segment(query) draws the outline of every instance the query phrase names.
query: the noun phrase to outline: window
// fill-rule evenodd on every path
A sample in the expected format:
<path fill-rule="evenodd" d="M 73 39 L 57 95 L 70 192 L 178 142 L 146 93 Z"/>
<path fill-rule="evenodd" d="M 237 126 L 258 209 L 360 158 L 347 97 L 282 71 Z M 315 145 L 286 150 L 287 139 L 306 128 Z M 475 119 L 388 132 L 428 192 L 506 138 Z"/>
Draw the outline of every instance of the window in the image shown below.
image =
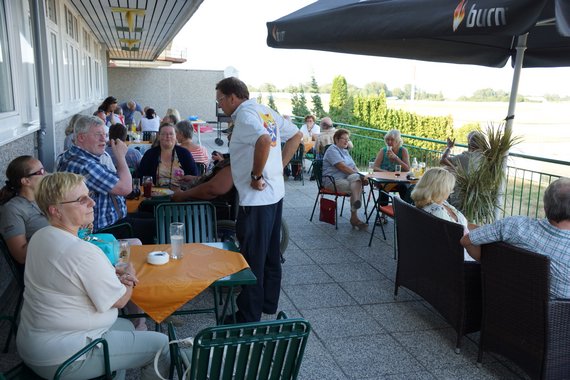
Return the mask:
<path fill-rule="evenodd" d="M 66 30 L 66 33 L 75 40 L 79 41 L 78 21 L 77 19 L 69 9 L 65 5 Z"/>
<path fill-rule="evenodd" d="M 61 97 L 60 78 L 58 62 L 57 35 L 51 31 L 50 36 L 50 47 L 51 53 L 49 58 L 50 64 L 50 73 L 53 80 L 52 85 L 51 85 L 53 93 L 52 95 L 56 104 L 61 102 Z"/>
<path fill-rule="evenodd" d="M 56 4 L 54 0 L 46 0 L 45 2 L 45 6 L 48 19 L 55 24 L 57 24 Z"/>
<path fill-rule="evenodd" d="M 4 10 L 4 1 L 0 0 L 0 113 L 14 110 L 14 104 L 12 80 L 12 75 L 10 67 L 10 61 L 8 44 L 8 40 L 6 20 Z"/>

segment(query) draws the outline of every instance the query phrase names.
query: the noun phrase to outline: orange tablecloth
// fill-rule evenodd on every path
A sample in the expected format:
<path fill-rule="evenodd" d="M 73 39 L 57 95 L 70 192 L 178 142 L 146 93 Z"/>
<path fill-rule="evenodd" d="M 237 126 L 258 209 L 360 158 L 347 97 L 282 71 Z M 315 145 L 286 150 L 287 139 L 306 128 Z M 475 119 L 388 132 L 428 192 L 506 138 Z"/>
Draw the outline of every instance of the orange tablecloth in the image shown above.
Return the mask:
<path fill-rule="evenodd" d="M 241 254 L 212 247 L 201 244 L 194 243 L 183 245 L 183 258 L 179 260 L 170 260 L 167 264 L 157 266 L 146 263 L 147 254 L 152 251 L 170 251 L 170 244 L 154 245 L 131 246 L 131 261 L 136 271 L 139 282 L 133 291 L 132 300 L 138 306 L 155 321 L 159 323 L 169 316 L 186 303 L 191 300 L 218 279 L 237 272 L 249 266 Z"/>
<path fill-rule="evenodd" d="M 315 143 L 316 142 L 311 140 L 307 142 L 303 142 L 304 146 L 304 149 L 305 153 L 306 153 L 311 150 L 314 147 Z"/>
<path fill-rule="evenodd" d="M 140 204 L 145 198 L 142 195 L 138 198 L 140 199 L 127 199 L 126 202 L 127 209 L 127 213 L 133 213 L 137 212 Z M 142 188 L 141 191 L 142 193 Z"/>

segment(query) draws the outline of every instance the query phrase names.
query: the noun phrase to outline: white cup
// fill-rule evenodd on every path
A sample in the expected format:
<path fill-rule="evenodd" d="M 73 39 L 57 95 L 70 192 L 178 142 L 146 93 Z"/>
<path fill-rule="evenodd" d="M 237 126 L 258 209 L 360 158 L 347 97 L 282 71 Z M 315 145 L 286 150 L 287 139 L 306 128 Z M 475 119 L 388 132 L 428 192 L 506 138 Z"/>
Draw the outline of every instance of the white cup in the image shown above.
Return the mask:
<path fill-rule="evenodd" d="M 184 223 L 176 222 L 170 223 L 170 233 L 171 251 L 170 255 L 173 260 L 181 259 L 183 255 L 182 251 L 182 247 L 185 241 L 185 234 Z"/>

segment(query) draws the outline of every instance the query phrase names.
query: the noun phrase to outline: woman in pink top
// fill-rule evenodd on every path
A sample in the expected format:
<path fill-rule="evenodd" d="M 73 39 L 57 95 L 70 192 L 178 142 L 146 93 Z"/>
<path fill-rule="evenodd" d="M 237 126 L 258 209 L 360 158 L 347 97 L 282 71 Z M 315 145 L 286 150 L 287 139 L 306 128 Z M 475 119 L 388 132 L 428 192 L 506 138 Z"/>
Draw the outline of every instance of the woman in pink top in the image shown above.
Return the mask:
<path fill-rule="evenodd" d="M 182 120 L 176 124 L 176 137 L 178 142 L 180 146 L 185 147 L 192 155 L 196 163 L 202 163 L 208 166 L 209 160 L 209 155 L 207 149 L 203 146 L 196 144 L 192 141 L 193 133 L 193 127 L 190 121 L 186 120 Z"/>

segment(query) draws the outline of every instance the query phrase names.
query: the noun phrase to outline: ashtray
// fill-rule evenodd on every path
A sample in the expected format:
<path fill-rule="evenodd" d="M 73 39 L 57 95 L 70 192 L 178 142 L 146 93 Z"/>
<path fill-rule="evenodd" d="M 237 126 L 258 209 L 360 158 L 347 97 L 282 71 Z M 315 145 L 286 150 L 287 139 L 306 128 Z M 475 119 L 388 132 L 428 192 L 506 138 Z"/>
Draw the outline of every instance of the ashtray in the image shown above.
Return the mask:
<path fill-rule="evenodd" d="M 169 262 L 169 255 L 167 252 L 161 251 L 153 251 L 147 254 L 147 261 L 149 264 L 156 265 L 163 265 Z"/>

